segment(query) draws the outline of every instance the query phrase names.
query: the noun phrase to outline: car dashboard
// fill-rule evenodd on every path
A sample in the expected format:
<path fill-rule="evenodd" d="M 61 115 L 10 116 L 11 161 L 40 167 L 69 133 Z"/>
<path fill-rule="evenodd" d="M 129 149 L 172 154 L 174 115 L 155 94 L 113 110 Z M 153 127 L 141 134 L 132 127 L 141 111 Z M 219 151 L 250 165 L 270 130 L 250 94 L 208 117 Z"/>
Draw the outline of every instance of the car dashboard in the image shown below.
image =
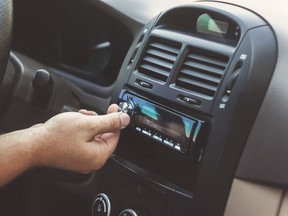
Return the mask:
<path fill-rule="evenodd" d="M 125 79 L 117 92 L 123 91 L 118 96 L 118 101 L 125 101 L 132 106 L 132 118 L 131 127 L 124 132 L 111 163 L 111 168 L 107 164 L 107 178 L 112 180 L 102 187 L 110 189 L 121 198 L 122 206 L 139 206 L 149 212 L 155 212 L 155 215 L 185 215 L 189 212 L 198 214 L 207 211 L 206 215 L 213 215 L 223 203 L 220 203 L 234 174 L 246 141 L 273 73 L 277 55 L 277 44 L 272 30 L 264 20 L 249 11 L 230 5 L 200 2 L 191 6 L 177 7 L 164 12 L 145 27 L 130 49 L 120 72 L 120 77 Z M 144 190 L 143 194 L 136 192 L 138 187 Z M 143 203 L 143 196 L 151 197 Z M 134 178 L 131 185 L 124 183 Z M 210 209 L 205 208 L 210 201 Z M 113 182 L 116 176 L 119 182 Z M 113 176 L 113 169 L 117 170 Z"/>
<path fill-rule="evenodd" d="M 285 215 L 287 203 L 286 189 L 288 185 L 286 168 L 287 158 L 287 100 L 285 96 L 287 88 L 287 28 L 283 27 L 287 18 L 280 2 L 267 2 L 260 6 L 256 1 L 231 2 L 207 1 L 159 3 L 146 2 L 138 1 L 96 1 L 90 0 L 87 14 L 81 14 L 82 22 L 92 24 L 86 27 L 74 20 L 76 26 L 67 26 L 67 19 L 71 19 L 78 6 L 74 4 L 71 14 L 67 12 L 61 24 L 50 26 L 51 31 L 58 27 L 57 33 L 40 37 L 48 40 L 49 49 L 32 41 L 24 37 L 36 47 L 28 49 L 19 34 L 15 36 L 13 63 L 28 65 L 32 70 L 25 68 L 28 84 L 33 77 L 32 71 L 44 66 L 55 78 L 55 91 L 52 102 L 44 107 L 29 102 L 29 108 L 15 115 L 15 109 L 31 100 L 29 90 L 16 89 L 11 105 L 0 124 L 2 130 L 8 131 L 27 126 L 37 121 L 42 121 L 56 113 L 76 110 L 83 107 L 104 113 L 110 103 L 118 103 L 121 112 L 129 113 L 131 120 L 130 125 L 122 131 L 117 148 L 105 166 L 97 172 L 87 175 L 58 171 L 55 181 L 61 189 L 85 198 L 84 211 L 87 215 L 126 216 L 130 215 L 151 216 L 201 215 L 205 216 L 272 215 Z M 35 117 L 19 125 L 18 120 L 24 115 L 31 115 Z M 130 10 L 128 4 L 138 6 L 144 10 Z M 70 1 L 61 1 L 61 9 Z M 24 32 L 15 22 L 16 30 Z M 21 2 L 14 7 L 19 10 Z M 93 25 L 104 28 L 93 29 Z M 94 14 L 93 6 L 98 13 Z M 21 84 L 23 89 L 27 84 Z M 90 19 L 90 15 L 97 18 Z"/>

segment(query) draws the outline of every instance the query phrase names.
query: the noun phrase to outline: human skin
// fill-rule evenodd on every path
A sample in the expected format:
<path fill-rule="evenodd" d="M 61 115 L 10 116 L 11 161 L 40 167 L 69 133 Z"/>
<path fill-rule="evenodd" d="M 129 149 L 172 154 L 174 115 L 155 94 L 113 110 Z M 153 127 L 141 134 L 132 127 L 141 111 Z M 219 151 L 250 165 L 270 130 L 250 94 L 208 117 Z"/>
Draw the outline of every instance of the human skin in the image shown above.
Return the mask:
<path fill-rule="evenodd" d="M 29 169 L 42 166 L 62 169 L 84 173 L 88 173 L 92 171 L 100 169 L 105 163 L 114 151 L 117 145 L 121 129 L 125 128 L 129 123 L 130 119 L 127 114 L 117 112 L 118 106 L 114 104 L 109 107 L 106 115 L 97 115 L 94 111 L 81 110 L 78 112 L 69 112 L 58 114 L 42 124 L 38 124 L 26 129 L 20 130 L 5 134 L 0 136 L 0 187 L 1 187 L 22 173 Z"/>

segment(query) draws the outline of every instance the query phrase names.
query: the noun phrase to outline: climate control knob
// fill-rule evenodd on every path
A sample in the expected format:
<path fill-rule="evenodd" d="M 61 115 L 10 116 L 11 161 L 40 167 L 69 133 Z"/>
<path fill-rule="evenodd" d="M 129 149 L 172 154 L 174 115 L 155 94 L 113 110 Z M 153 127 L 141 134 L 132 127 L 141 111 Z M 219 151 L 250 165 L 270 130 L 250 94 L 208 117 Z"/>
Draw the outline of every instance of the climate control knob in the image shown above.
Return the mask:
<path fill-rule="evenodd" d="M 119 215 L 120 216 L 147 216 L 147 215 L 140 211 L 135 209 L 126 209 L 122 211 Z"/>
<path fill-rule="evenodd" d="M 94 199 L 93 203 L 92 204 L 92 215 L 95 216 L 111 216 L 111 210 L 112 212 L 111 205 L 111 201 L 107 195 L 103 193 L 99 193 Z"/>

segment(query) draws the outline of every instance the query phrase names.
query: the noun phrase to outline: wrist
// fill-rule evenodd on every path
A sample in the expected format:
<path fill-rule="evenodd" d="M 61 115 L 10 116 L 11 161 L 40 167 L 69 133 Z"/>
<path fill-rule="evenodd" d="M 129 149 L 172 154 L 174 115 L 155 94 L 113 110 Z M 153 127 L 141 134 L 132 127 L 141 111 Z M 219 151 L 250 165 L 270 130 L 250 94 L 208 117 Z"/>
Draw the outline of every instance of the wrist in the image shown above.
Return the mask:
<path fill-rule="evenodd" d="M 28 166 L 33 167 L 41 166 L 41 149 L 43 145 L 42 144 L 43 140 L 41 139 L 41 135 L 42 133 L 40 127 L 29 127 L 31 128 L 24 129 L 23 132 L 22 140 L 23 144 L 25 147 L 27 155 L 26 156 L 28 164 Z"/>
<path fill-rule="evenodd" d="M 34 136 L 28 129 L 24 129 L 5 134 L 0 136 L 0 152 L 5 152 L 5 154 L 1 155 L 0 162 L 1 171 L 0 180 L 0 187 L 15 177 L 29 169 L 36 166 L 36 162 L 35 157 L 36 151 L 34 143 Z"/>

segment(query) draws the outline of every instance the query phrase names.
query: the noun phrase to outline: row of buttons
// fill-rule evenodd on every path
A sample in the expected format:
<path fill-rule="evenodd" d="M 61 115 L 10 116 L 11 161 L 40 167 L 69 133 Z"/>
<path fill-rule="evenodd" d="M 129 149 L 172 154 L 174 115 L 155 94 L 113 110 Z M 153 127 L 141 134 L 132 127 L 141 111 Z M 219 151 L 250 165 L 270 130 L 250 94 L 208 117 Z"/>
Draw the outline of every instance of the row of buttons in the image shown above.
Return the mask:
<path fill-rule="evenodd" d="M 181 147 L 179 143 L 175 144 L 173 142 L 173 140 L 165 138 L 162 138 L 162 136 L 157 134 L 151 134 L 153 133 L 149 130 L 139 128 L 141 127 L 136 127 L 135 130 L 145 135 L 153 138 L 153 139 L 166 145 L 173 148 L 178 151 L 181 151 Z"/>

